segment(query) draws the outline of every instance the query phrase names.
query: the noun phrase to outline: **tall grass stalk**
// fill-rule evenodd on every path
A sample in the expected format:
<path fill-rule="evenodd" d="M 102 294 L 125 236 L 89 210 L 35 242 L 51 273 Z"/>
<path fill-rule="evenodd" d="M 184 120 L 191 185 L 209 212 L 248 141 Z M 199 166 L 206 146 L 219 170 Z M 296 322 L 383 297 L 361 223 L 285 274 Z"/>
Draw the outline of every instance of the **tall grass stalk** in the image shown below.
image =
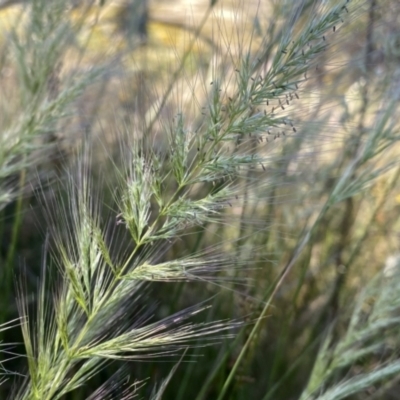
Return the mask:
<path fill-rule="evenodd" d="M 72 27 L 68 21 L 62 20 L 66 7 L 64 2 L 56 1 L 48 2 L 34 1 L 29 9 L 20 11 L 20 23 L 7 33 L 2 51 L 2 63 L 0 67 L 3 73 L 4 98 L 1 105 L 2 111 L 0 142 L 0 210 L 12 207 L 12 202 L 15 202 L 10 239 L 6 238 L 6 223 L 2 220 L 2 229 L 4 233 L 4 243 L 7 247 L 1 269 L 1 301 L 3 308 L 0 318 L 2 322 L 7 320 L 14 275 L 13 269 L 18 262 L 17 255 L 18 242 L 21 235 L 22 221 L 26 198 L 38 183 L 38 178 L 50 172 L 49 165 L 54 162 L 56 166 L 61 153 L 57 131 L 71 111 L 71 106 L 87 85 L 99 75 L 101 69 L 95 69 L 82 75 L 78 74 L 61 78 L 61 67 L 65 51 L 73 39 Z M 10 82 L 14 82 L 16 90 L 10 88 Z M 12 68 L 13 74 L 7 73 Z"/>
<path fill-rule="evenodd" d="M 366 260 L 354 260 L 367 238 L 353 210 L 370 189 L 395 171 L 398 134 L 398 102 L 384 80 L 373 76 L 371 56 L 372 26 L 367 34 L 368 85 L 383 88 L 375 102 L 366 90 L 360 90 L 361 108 L 341 113 L 342 103 L 350 100 L 319 88 L 328 68 L 334 82 L 341 79 L 335 47 L 343 44 L 366 14 L 375 19 L 375 1 L 301 1 L 294 7 L 290 0 L 275 5 L 268 29 L 258 13 L 251 34 L 243 37 L 223 37 L 223 25 L 217 25 L 220 38 L 213 38 L 217 52 L 204 68 L 194 73 L 187 64 L 201 33 L 220 4 L 211 2 L 168 84 L 159 96 L 160 87 L 132 101 L 139 107 L 124 114 L 116 103 L 112 125 L 117 138 L 79 137 L 63 164 L 56 155 L 63 140 L 56 133 L 75 123 L 74 115 L 92 83 L 101 78 L 114 85 L 124 65 L 113 55 L 112 63 L 78 73 L 60 68 L 74 48 L 91 6 L 75 21 L 69 2 L 34 0 L 27 8 L 24 29 L 9 35 L 7 67 L 15 69 L 15 115 L 8 116 L 0 138 L 0 208 L 5 209 L 17 200 L 5 262 L 1 264 L 3 281 L 1 327 L 13 329 L 11 291 L 25 200 L 33 187 L 44 214 L 40 218 L 45 238 L 40 272 L 27 265 L 17 286 L 17 304 L 25 365 L 11 373 L 8 344 L 3 352 L 2 370 L 6 378 L 16 380 L 8 387 L 12 399 L 129 398 L 141 394 L 153 399 L 173 397 L 224 398 L 262 398 L 339 399 L 363 392 L 373 385 L 391 386 L 400 367 L 397 357 L 389 355 L 391 349 L 398 349 L 398 274 L 377 273 L 362 292 L 349 315 L 349 306 L 340 308 L 341 295 L 351 294 L 350 278 L 340 278 L 344 268 Z M 242 384 L 262 361 L 267 376 L 254 385 Z M 164 371 L 156 362 L 170 359 L 174 366 L 161 378 L 155 371 Z M 197 391 L 202 361 L 200 354 L 206 354 L 202 388 Z M 165 380 L 147 391 L 147 376 Z M 387 196 L 396 188 L 398 171 L 387 186 Z M 182 390 L 175 390 L 172 383 L 176 374 L 182 377 Z M 268 335 L 281 343 L 276 353 Z M 37 274 L 38 289 L 32 287 L 30 276 Z M 353 231 L 359 240 L 345 246 Z M 375 222 L 377 208 L 371 207 L 371 222 Z M 27 294 L 37 290 L 35 302 Z M 275 333 L 280 324 L 288 331 Z M 175 90 L 182 93 L 174 104 Z M 186 361 L 196 362 L 195 367 L 187 367 Z M 25 177 L 17 186 L 15 176 Z M 316 299 L 320 305 L 314 318 Z M 309 350 L 320 347 L 316 356 Z M 213 349 L 219 344 L 218 358 Z M 242 11 L 234 15 L 239 22 Z"/>

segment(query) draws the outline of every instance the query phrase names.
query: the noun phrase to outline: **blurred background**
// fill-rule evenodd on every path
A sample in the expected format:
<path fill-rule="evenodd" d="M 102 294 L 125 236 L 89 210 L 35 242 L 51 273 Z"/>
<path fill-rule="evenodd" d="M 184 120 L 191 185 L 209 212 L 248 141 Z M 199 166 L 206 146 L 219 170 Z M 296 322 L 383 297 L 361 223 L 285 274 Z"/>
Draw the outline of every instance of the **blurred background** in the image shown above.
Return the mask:
<path fill-rule="evenodd" d="M 68 21 L 68 35 L 61 32 L 60 37 L 68 37 L 45 68 L 40 61 L 53 55 L 45 44 L 41 54 L 35 45 L 46 42 L 29 29 L 29 2 L 2 0 L 0 4 L 0 130 L 10 133 L 37 97 L 34 86 L 43 87 L 47 97 L 56 96 L 72 83 L 75 76 L 101 67 L 101 78 L 86 86 L 68 104 L 68 110 L 32 145 L 32 159 L 23 181 L 18 170 L 2 177 L 5 188 L 16 188 L 17 195 L 2 203 L 0 222 L 1 236 L 0 323 L 17 317 L 15 278 L 22 276 L 33 308 L 38 287 L 46 234 L 46 229 L 40 197 L 52 198 L 51 183 L 63 179 L 63 171 L 74 163 L 76 150 L 88 139 L 92 145 L 93 179 L 106 201 L 112 199 L 112 177 L 96 176 L 96 166 L 119 152 L 119 135 L 128 129 L 133 136 L 150 135 L 153 148 L 161 152 L 166 145 L 165 124 L 181 111 L 193 130 L 202 123 L 202 110 L 210 100 L 209 84 L 217 75 L 229 80 L 246 53 L 255 59 L 262 54 L 266 72 L 270 68 L 280 39 L 290 27 L 292 15 L 297 15 L 299 30 L 306 26 L 313 11 L 313 1 L 296 2 L 273 0 L 268 1 L 136 0 L 70 1 L 64 18 Z M 199 316 L 199 321 L 238 319 L 249 323 L 234 340 L 192 350 L 189 360 L 181 363 L 166 390 L 165 399 L 216 399 L 256 319 L 287 264 L 296 252 L 305 230 L 315 219 L 330 190 L 359 150 L 367 131 L 376 128 L 382 107 L 392 107 L 390 126 L 398 128 L 397 114 L 400 97 L 400 4 L 395 0 L 372 0 L 364 2 L 353 18 L 327 33 L 328 50 L 320 54 L 288 106 L 275 102 L 276 111 L 296 122 L 293 126 L 272 129 L 270 142 L 265 151 L 272 161 L 265 168 L 251 172 L 251 180 L 266 182 L 243 193 L 243 199 L 250 195 L 259 200 L 238 202 L 223 214 L 223 224 L 206 224 L 172 245 L 162 256 L 169 259 L 185 254 L 206 251 L 215 247 L 234 260 L 253 258 L 252 265 L 222 273 L 218 285 L 210 282 L 153 284 L 148 291 L 146 302 L 154 305 L 154 319 L 166 316 L 187 306 L 212 298 L 213 308 Z M 307 382 L 323 335 L 334 321 L 337 336 L 344 332 L 355 296 L 376 273 L 385 269 L 388 274 L 400 264 L 400 192 L 399 145 L 393 143 L 381 157 L 354 173 L 355 182 L 373 166 L 379 173 L 325 213 L 290 274 L 274 297 L 273 306 L 240 366 L 226 399 L 297 399 Z M 180 358 L 168 360 L 129 363 L 129 373 L 137 379 L 149 378 L 152 384 L 164 378 Z M 346 374 L 356 374 L 360 368 L 371 368 L 391 350 L 386 348 L 347 369 Z M 1 342 L 18 343 L 22 340 L 16 328 L 1 333 Z M 92 379 L 94 388 L 119 366 L 117 362 Z M 382 399 L 395 399 L 399 389 L 394 378 Z M 43 155 L 35 146 L 42 141 L 53 143 L 52 154 Z M 64 398 L 84 399 L 92 390 L 86 386 Z M 3 364 L 11 372 L 21 368 L 25 361 L 18 358 Z M 148 399 L 153 385 L 147 384 L 139 394 Z M 4 399 L 10 388 L 7 382 L 0 387 L 0 397 Z M 372 386 L 369 391 L 351 398 L 365 398 L 379 389 Z M 16 42 L 25 47 L 24 63 L 18 56 L 21 52 Z M 39 184 L 44 192 L 38 197 L 36 192 Z M 17 344 L 9 352 L 19 352 Z M 20 160 L 18 153 L 12 160 Z"/>

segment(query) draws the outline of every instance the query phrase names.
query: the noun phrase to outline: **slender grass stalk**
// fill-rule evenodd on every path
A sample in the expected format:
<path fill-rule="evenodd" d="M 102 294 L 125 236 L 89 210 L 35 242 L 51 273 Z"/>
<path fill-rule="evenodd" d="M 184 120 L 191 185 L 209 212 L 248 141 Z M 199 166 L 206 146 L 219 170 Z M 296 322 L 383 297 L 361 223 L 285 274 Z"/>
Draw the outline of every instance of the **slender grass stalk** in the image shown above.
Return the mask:
<path fill-rule="evenodd" d="M 265 341 L 264 324 L 273 307 L 289 307 L 283 326 L 289 327 L 296 323 L 295 306 L 314 297 L 308 285 L 317 249 L 321 255 L 329 243 L 318 244 L 318 233 L 334 231 L 336 211 L 344 201 L 356 199 L 378 179 L 398 165 L 396 160 L 385 159 L 398 143 L 397 103 L 389 93 L 380 106 L 371 128 L 366 120 L 356 146 L 342 161 L 328 159 L 346 148 L 346 131 L 338 149 L 325 149 L 326 142 L 334 146 L 337 115 L 323 116 L 326 106 L 321 99 L 306 99 L 311 77 L 321 79 L 319 67 L 342 27 L 362 15 L 364 1 L 302 1 L 289 13 L 286 9 L 294 4 L 288 0 L 277 5 L 277 18 L 267 31 L 272 35 L 259 38 L 253 29 L 247 44 L 239 38 L 239 51 L 235 54 L 233 40 L 226 39 L 227 52 L 209 62 L 210 79 L 201 77 L 201 84 L 186 79 L 196 117 L 192 120 L 182 99 L 170 118 L 165 116 L 173 90 L 184 82 L 183 67 L 216 3 L 212 0 L 149 125 L 131 124 L 114 119 L 120 147 L 116 157 L 109 148 L 109 136 L 104 140 L 105 156 L 98 165 L 93 160 L 93 143 L 86 136 L 81 150 L 60 173 L 61 179 L 41 188 L 39 197 L 44 213 L 46 240 L 37 298 L 32 304 L 26 293 L 33 290 L 29 283 L 18 285 L 18 305 L 26 366 L 23 382 L 15 380 L 11 395 L 13 399 L 60 399 L 92 390 L 88 398 L 131 398 L 146 391 L 146 376 L 159 377 L 153 362 L 147 370 L 138 361 L 179 360 L 158 388 L 147 394 L 154 399 L 168 398 L 168 383 L 183 373 L 180 397 L 196 392 L 198 400 L 211 394 L 222 400 L 231 388 L 239 398 L 248 392 L 266 398 L 277 395 L 283 383 L 277 381 L 279 363 L 287 360 L 285 345 L 294 333 L 286 331 L 273 362 L 266 364 L 273 372 L 257 389 L 232 386 L 247 355 L 246 369 L 250 369 Z M 55 148 L 56 132 L 72 114 L 77 100 L 87 86 L 101 75 L 103 68 L 70 78 L 56 68 L 76 39 L 64 2 L 34 0 L 28 11 L 27 32 L 11 36 L 21 103 L 26 108 L 2 130 L 0 158 L 0 208 L 17 199 L 17 209 L 22 212 L 24 202 L 19 192 L 30 183 L 30 172 L 40 164 L 35 158 Z M 397 358 L 384 356 L 374 371 L 359 373 L 352 367 L 365 358 L 373 365 L 380 350 L 388 345 L 398 349 L 398 279 L 378 275 L 359 297 L 344 335 L 329 334 L 315 359 L 308 360 L 308 351 L 319 337 L 311 328 L 299 352 L 302 356 L 282 379 L 301 366 L 313 369 L 307 385 L 295 394 L 299 398 L 339 399 L 363 391 L 368 385 L 392 382 L 399 369 Z M 207 377 L 201 390 L 196 390 L 197 379 L 191 378 L 200 363 L 186 369 L 184 362 L 191 356 L 191 347 L 203 351 L 206 344 L 222 343 L 219 357 L 207 363 Z M 245 313 L 236 306 L 246 274 L 251 275 L 253 286 L 245 288 L 247 300 L 259 299 L 256 320 L 249 333 L 238 320 Z M 18 234 L 22 213 L 18 212 L 6 261 L 10 265 L 18 249 Z M 199 283 L 204 288 L 218 288 L 219 298 L 200 303 L 196 290 Z M 95 380 L 114 363 L 128 365 L 105 379 Z M 156 287 L 161 306 L 152 307 L 151 287 Z M 364 239 L 363 235 L 348 259 L 353 263 Z M 13 175 L 23 177 L 18 189 L 9 184 Z M 161 146 L 153 131 L 156 121 L 162 133 Z M 289 198 L 295 183 L 300 201 Z M 174 281 L 181 285 L 177 295 L 171 296 Z M 348 118 L 346 128 L 352 132 L 358 128 Z M 366 104 L 354 118 L 367 115 Z M 5 284 L 10 284 L 12 271 L 8 267 Z M 329 270 L 317 277 L 329 282 Z M 134 110 L 132 120 L 146 120 Z M 251 50 L 258 40 L 260 45 L 257 55 Z M 347 287 L 338 284 L 337 298 Z M 280 219 L 270 228 L 265 225 L 275 218 Z M 328 255 L 319 263 L 330 266 Z M 319 175 L 330 182 L 320 186 Z M 201 86 L 205 94 L 202 99 L 197 89 Z M 272 390 L 263 392 L 266 381 Z M 267 261 L 271 247 L 276 252 Z M 254 274 L 252 266 L 263 267 Z M 313 121 L 307 125 L 306 118 L 311 115 Z M 351 378 L 341 379 L 350 370 Z M 397 176 L 389 187 L 394 190 Z M 344 240 L 341 253 L 348 249 Z M 280 229 L 291 238 L 284 239 Z M 213 303 L 213 311 L 204 316 Z M 84 18 L 76 26 L 84 26 Z"/>

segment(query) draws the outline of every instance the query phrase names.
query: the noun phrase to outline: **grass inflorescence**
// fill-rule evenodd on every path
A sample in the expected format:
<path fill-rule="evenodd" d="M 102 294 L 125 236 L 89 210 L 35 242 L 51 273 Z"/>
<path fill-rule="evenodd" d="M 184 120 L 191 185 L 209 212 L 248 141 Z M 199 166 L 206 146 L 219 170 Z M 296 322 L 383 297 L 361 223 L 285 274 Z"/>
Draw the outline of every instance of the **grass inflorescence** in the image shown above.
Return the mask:
<path fill-rule="evenodd" d="M 393 84 L 398 76 L 397 58 L 376 39 L 380 35 L 393 35 L 395 2 L 371 0 L 275 2 L 231 8 L 216 1 L 206 4 L 197 26 L 157 20 L 157 8 L 144 2 L 34 0 L 0 5 L 20 13 L 20 19 L 2 41 L 0 73 L 10 100 L 1 102 L 0 167 L 1 252 L 0 389 L 5 399 L 126 399 L 134 397 L 188 399 L 332 399 L 389 396 L 399 373 L 398 263 L 383 269 L 385 256 L 395 257 L 398 226 L 398 91 Z M 157 50 L 156 37 L 150 34 L 164 25 L 164 38 L 182 31 L 184 47 L 176 49 L 176 64 Z M 98 32 L 107 32 L 96 48 Z M 133 29 L 125 30 L 131 13 Z"/>

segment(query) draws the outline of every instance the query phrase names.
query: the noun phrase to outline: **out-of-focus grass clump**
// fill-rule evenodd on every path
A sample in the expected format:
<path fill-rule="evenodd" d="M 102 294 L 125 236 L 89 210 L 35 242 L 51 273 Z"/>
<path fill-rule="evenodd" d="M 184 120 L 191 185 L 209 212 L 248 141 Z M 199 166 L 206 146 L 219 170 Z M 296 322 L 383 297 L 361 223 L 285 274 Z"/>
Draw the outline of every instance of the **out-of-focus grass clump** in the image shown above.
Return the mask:
<path fill-rule="evenodd" d="M 291 0 L 237 3 L 225 1 L 198 2 L 94 1 L 35 0 L 0 2 L 0 142 L 0 331 L 1 399 L 127 399 L 137 396 L 154 399 L 390 399 L 399 389 L 399 206 L 399 186 L 400 6 L 392 0 Z"/>

